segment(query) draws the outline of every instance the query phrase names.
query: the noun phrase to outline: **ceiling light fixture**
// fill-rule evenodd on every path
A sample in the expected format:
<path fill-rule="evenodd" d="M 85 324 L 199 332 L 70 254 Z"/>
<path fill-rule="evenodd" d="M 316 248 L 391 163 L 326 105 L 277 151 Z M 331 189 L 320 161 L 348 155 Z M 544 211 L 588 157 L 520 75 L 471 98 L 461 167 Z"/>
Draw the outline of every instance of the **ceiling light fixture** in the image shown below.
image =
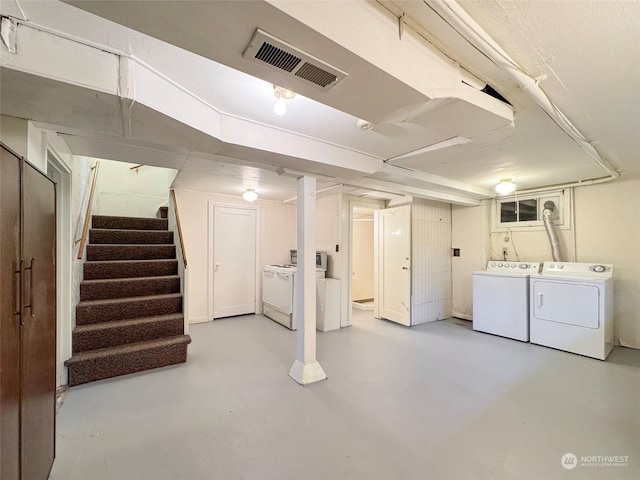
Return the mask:
<path fill-rule="evenodd" d="M 362 119 L 358 119 L 356 123 L 357 127 L 362 130 L 365 131 L 372 130 L 375 126 L 374 124 L 366 120 Z"/>
<path fill-rule="evenodd" d="M 258 196 L 257 192 L 252 188 L 247 188 L 243 194 L 242 193 L 242 198 L 246 201 L 250 203 L 255 201 L 256 199 L 257 201 Z"/>
<path fill-rule="evenodd" d="M 495 190 L 497 194 L 504 195 L 510 194 L 516 190 L 516 185 L 511 178 L 506 178 L 508 179 L 503 179 L 495 186 Z"/>
<path fill-rule="evenodd" d="M 273 84 L 274 92 L 274 96 L 278 99 L 274 106 L 274 111 L 277 115 L 282 116 L 286 113 L 286 101 L 293 99 L 296 95 L 294 92 L 283 87 Z"/>

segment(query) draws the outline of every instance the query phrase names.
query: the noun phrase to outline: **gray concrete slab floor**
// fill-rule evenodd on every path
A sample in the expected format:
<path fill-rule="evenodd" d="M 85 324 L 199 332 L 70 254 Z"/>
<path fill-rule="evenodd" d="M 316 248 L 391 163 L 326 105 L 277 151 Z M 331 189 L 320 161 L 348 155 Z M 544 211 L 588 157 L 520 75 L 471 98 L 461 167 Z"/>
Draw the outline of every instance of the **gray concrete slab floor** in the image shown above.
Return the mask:
<path fill-rule="evenodd" d="M 318 358 L 329 379 L 303 388 L 287 376 L 295 355 L 296 334 L 262 316 L 250 315 L 190 326 L 191 343 L 187 363 L 71 388 L 57 416 L 57 454 L 50 480 L 87 480 L 348 479 L 640 479 L 640 351 L 617 347 L 605 362 L 473 331 L 469 322 L 452 319 L 409 328 L 373 318 L 371 312 L 354 310 L 354 326 L 318 334 Z M 566 469 L 560 461 L 565 454 L 576 455 L 575 469 Z"/>

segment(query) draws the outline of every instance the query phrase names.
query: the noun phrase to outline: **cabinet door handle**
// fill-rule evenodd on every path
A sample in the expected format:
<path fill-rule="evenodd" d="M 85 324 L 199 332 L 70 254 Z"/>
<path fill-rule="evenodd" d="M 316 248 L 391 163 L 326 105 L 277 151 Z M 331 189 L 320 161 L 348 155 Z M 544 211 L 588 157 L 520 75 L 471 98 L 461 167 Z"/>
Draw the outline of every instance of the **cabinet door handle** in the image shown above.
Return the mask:
<path fill-rule="evenodd" d="M 22 311 L 21 307 L 22 295 L 22 277 L 24 260 L 20 259 L 18 267 L 18 270 L 14 271 L 14 279 L 16 273 L 19 279 L 16 283 L 16 287 L 15 292 L 14 299 L 16 302 L 16 310 L 13 315 L 21 315 Z M 20 319 L 20 320 L 22 324 L 22 319 Z"/>
<path fill-rule="evenodd" d="M 34 293 L 34 266 L 36 258 L 32 257 L 30 264 L 30 267 L 25 268 L 22 270 L 30 270 L 30 299 L 29 304 L 25 305 L 25 308 L 29 308 L 31 313 L 30 314 L 31 318 L 35 317 L 35 312 L 33 299 Z"/>

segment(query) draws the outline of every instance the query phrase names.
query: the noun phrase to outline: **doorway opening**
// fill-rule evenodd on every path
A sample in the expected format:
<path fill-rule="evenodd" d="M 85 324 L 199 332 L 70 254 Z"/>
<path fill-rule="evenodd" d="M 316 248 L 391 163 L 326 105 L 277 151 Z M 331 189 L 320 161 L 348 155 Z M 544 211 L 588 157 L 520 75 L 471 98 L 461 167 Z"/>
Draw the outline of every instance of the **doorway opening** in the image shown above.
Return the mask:
<path fill-rule="evenodd" d="M 353 197 L 346 200 L 344 204 L 344 241 L 348 246 L 348 255 L 342 266 L 342 274 L 346 280 L 343 284 L 342 291 L 342 314 L 341 327 L 352 326 L 354 312 L 360 316 L 364 315 L 373 318 L 374 310 L 368 310 L 376 301 L 376 295 L 368 286 L 366 290 L 357 290 L 354 296 L 354 277 L 359 276 L 356 280 L 356 290 L 359 286 L 359 281 L 363 280 L 362 284 L 375 286 L 374 279 L 376 274 L 375 269 L 375 254 L 374 212 L 384 209 L 387 201 L 377 198 Z M 354 230 L 356 238 L 354 240 Z"/>
<path fill-rule="evenodd" d="M 352 209 L 352 221 L 351 228 L 352 232 L 351 263 L 351 307 L 356 309 L 373 311 L 375 302 L 374 281 L 374 241 L 375 237 L 374 224 L 374 208 L 355 206 Z"/>

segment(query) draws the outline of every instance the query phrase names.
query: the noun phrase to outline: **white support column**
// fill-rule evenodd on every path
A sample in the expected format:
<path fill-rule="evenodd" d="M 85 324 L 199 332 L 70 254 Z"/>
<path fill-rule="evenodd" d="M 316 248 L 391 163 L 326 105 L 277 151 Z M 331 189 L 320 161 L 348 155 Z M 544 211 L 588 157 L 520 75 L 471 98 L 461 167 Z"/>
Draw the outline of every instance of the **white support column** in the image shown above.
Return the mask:
<path fill-rule="evenodd" d="M 316 276 L 315 253 L 316 227 L 316 181 L 315 177 L 304 176 L 297 179 L 297 251 L 298 269 L 296 277 L 296 285 L 297 307 L 296 311 L 297 323 L 297 356 L 288 374 L 299 384 L 305 385 L 326 379 L 326 375 L 316 358 Z"/>

